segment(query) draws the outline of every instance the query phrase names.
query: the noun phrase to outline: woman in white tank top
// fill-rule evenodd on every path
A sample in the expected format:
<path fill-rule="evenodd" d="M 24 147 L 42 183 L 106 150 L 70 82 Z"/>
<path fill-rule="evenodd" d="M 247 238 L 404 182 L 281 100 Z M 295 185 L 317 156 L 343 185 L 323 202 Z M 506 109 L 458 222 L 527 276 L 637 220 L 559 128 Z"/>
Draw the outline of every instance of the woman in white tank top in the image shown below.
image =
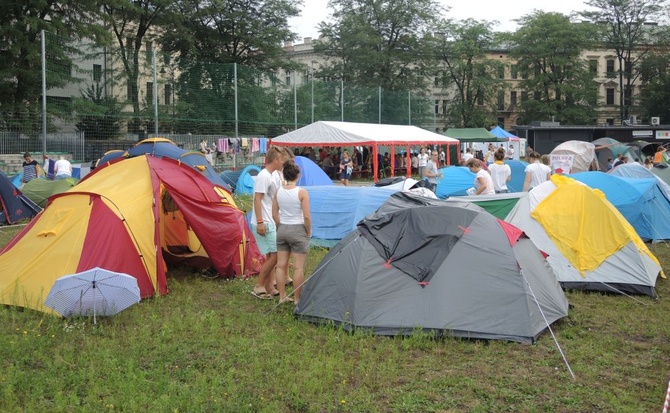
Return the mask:
<path fill-rule="evenodd" d="M 280 303 L 295 301 L 296 305 L 300 297 L 301 288 L 304 281 L 304 266 L 311 236 L 311 218 L 309 204 L 309 196 L 306 190 L 296 185 L 300 174 L 299 168 L 292 159 L 284 162 L 283 171 L 285 182 L 275 195 L 273 201 L 273 217 L 277 225 L 277 267 L 275 276 L 280 299 Z M 293 258 L 293 270 L 294 300 L 286 295 L 286 278 L 288 274 L 288 264 L 291 257 Z"/>

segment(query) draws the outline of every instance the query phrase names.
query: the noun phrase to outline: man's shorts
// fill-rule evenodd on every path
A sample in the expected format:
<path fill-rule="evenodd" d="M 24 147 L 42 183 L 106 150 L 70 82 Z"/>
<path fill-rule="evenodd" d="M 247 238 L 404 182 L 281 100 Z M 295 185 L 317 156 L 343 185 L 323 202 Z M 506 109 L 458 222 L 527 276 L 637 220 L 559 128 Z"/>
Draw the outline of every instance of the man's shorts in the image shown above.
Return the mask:
<path fill-rule="evenodd" d="M 298 224 L 292 225 L 282 224 L 278 230 L 277 241 L 277 250 L 285 252 L 307 253 L 309 248 L 309 239 L 307 236 L 304 224 Z"/>
<path fill-rule="evenodd" d="M 252 230 L 257 244 L 261 254 L 276 253 L 277 251 L 277 232 L 275 223 L 265 223 L 266 230 L 266 234 L 262 236 L 257 233 L 257 225 L 252 225 Z"/>

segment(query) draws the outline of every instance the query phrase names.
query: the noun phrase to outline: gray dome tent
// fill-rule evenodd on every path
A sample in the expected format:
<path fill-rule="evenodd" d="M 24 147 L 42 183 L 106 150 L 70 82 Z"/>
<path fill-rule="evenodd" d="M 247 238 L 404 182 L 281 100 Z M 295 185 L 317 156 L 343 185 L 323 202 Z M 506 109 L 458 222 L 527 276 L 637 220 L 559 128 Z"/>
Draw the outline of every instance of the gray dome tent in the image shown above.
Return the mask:
<path fill-rule="evenodd" d="M 496 218 L 474 204 L 434 200 L 406 193 L 396 193 L 376 212 L 360 222 L 356 230 L 331 249 L 307 281 L 295 312 L 297 317 L 315 322 L 334 322 L 349 330 L 358 327 L 383 335 L 406 335 L 419 330 L 432 331 L 439 335 L 484 339 L 501 339 L 532 343 L 548 325 L 568 314 L 567 299 L 542 254 L 520 230 Z"/>

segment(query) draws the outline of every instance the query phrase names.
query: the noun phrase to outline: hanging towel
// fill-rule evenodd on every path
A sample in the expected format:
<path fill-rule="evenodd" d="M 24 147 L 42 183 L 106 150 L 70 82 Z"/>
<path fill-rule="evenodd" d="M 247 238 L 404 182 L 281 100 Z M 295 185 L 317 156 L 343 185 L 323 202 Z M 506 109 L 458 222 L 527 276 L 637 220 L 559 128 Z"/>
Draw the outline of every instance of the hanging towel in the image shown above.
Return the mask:
<path fill-rule="evenodd" d="M 260 150 L 260 145 L 259 138 L 252 138 L 251 140 L 252 142 L 251 147 L 251 151 L 254 152 L 259 152 Z"/>
<path fill-rule="evenodd" d="M 260 153 L 264 154 L 268 153 L 267 152 L 268 139 L 262 136 L 259 140 L 260 140 Z"/>

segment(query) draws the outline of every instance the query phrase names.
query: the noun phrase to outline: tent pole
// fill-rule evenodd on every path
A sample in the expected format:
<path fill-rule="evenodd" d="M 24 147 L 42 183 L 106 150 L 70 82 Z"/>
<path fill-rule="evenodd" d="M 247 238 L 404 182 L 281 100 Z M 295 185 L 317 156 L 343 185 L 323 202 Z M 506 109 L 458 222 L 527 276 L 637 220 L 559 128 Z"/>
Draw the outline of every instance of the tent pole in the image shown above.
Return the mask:
<path fill-rule="evenodd" d="M 411 178 L 411 172 L 412 174 L 411 167 L 411 159 L 410 150 L 410 146 L 409 143 L 406 147 L 406 157 L 405 161 L 406 169 L 406 178 Z"/>
<path fill-rule="evenodd" d="M 390 165 L 390 176 L 392 177 L 396 176 L 394 175 L 395 167 L 395 145 L 393 144 L 391 144 Z"/>
<path fill-rule="evenodd" d="M 378 182 L 378 146 L 376 142 L 375 142 L 373 146 L 373 182 Z"/>

